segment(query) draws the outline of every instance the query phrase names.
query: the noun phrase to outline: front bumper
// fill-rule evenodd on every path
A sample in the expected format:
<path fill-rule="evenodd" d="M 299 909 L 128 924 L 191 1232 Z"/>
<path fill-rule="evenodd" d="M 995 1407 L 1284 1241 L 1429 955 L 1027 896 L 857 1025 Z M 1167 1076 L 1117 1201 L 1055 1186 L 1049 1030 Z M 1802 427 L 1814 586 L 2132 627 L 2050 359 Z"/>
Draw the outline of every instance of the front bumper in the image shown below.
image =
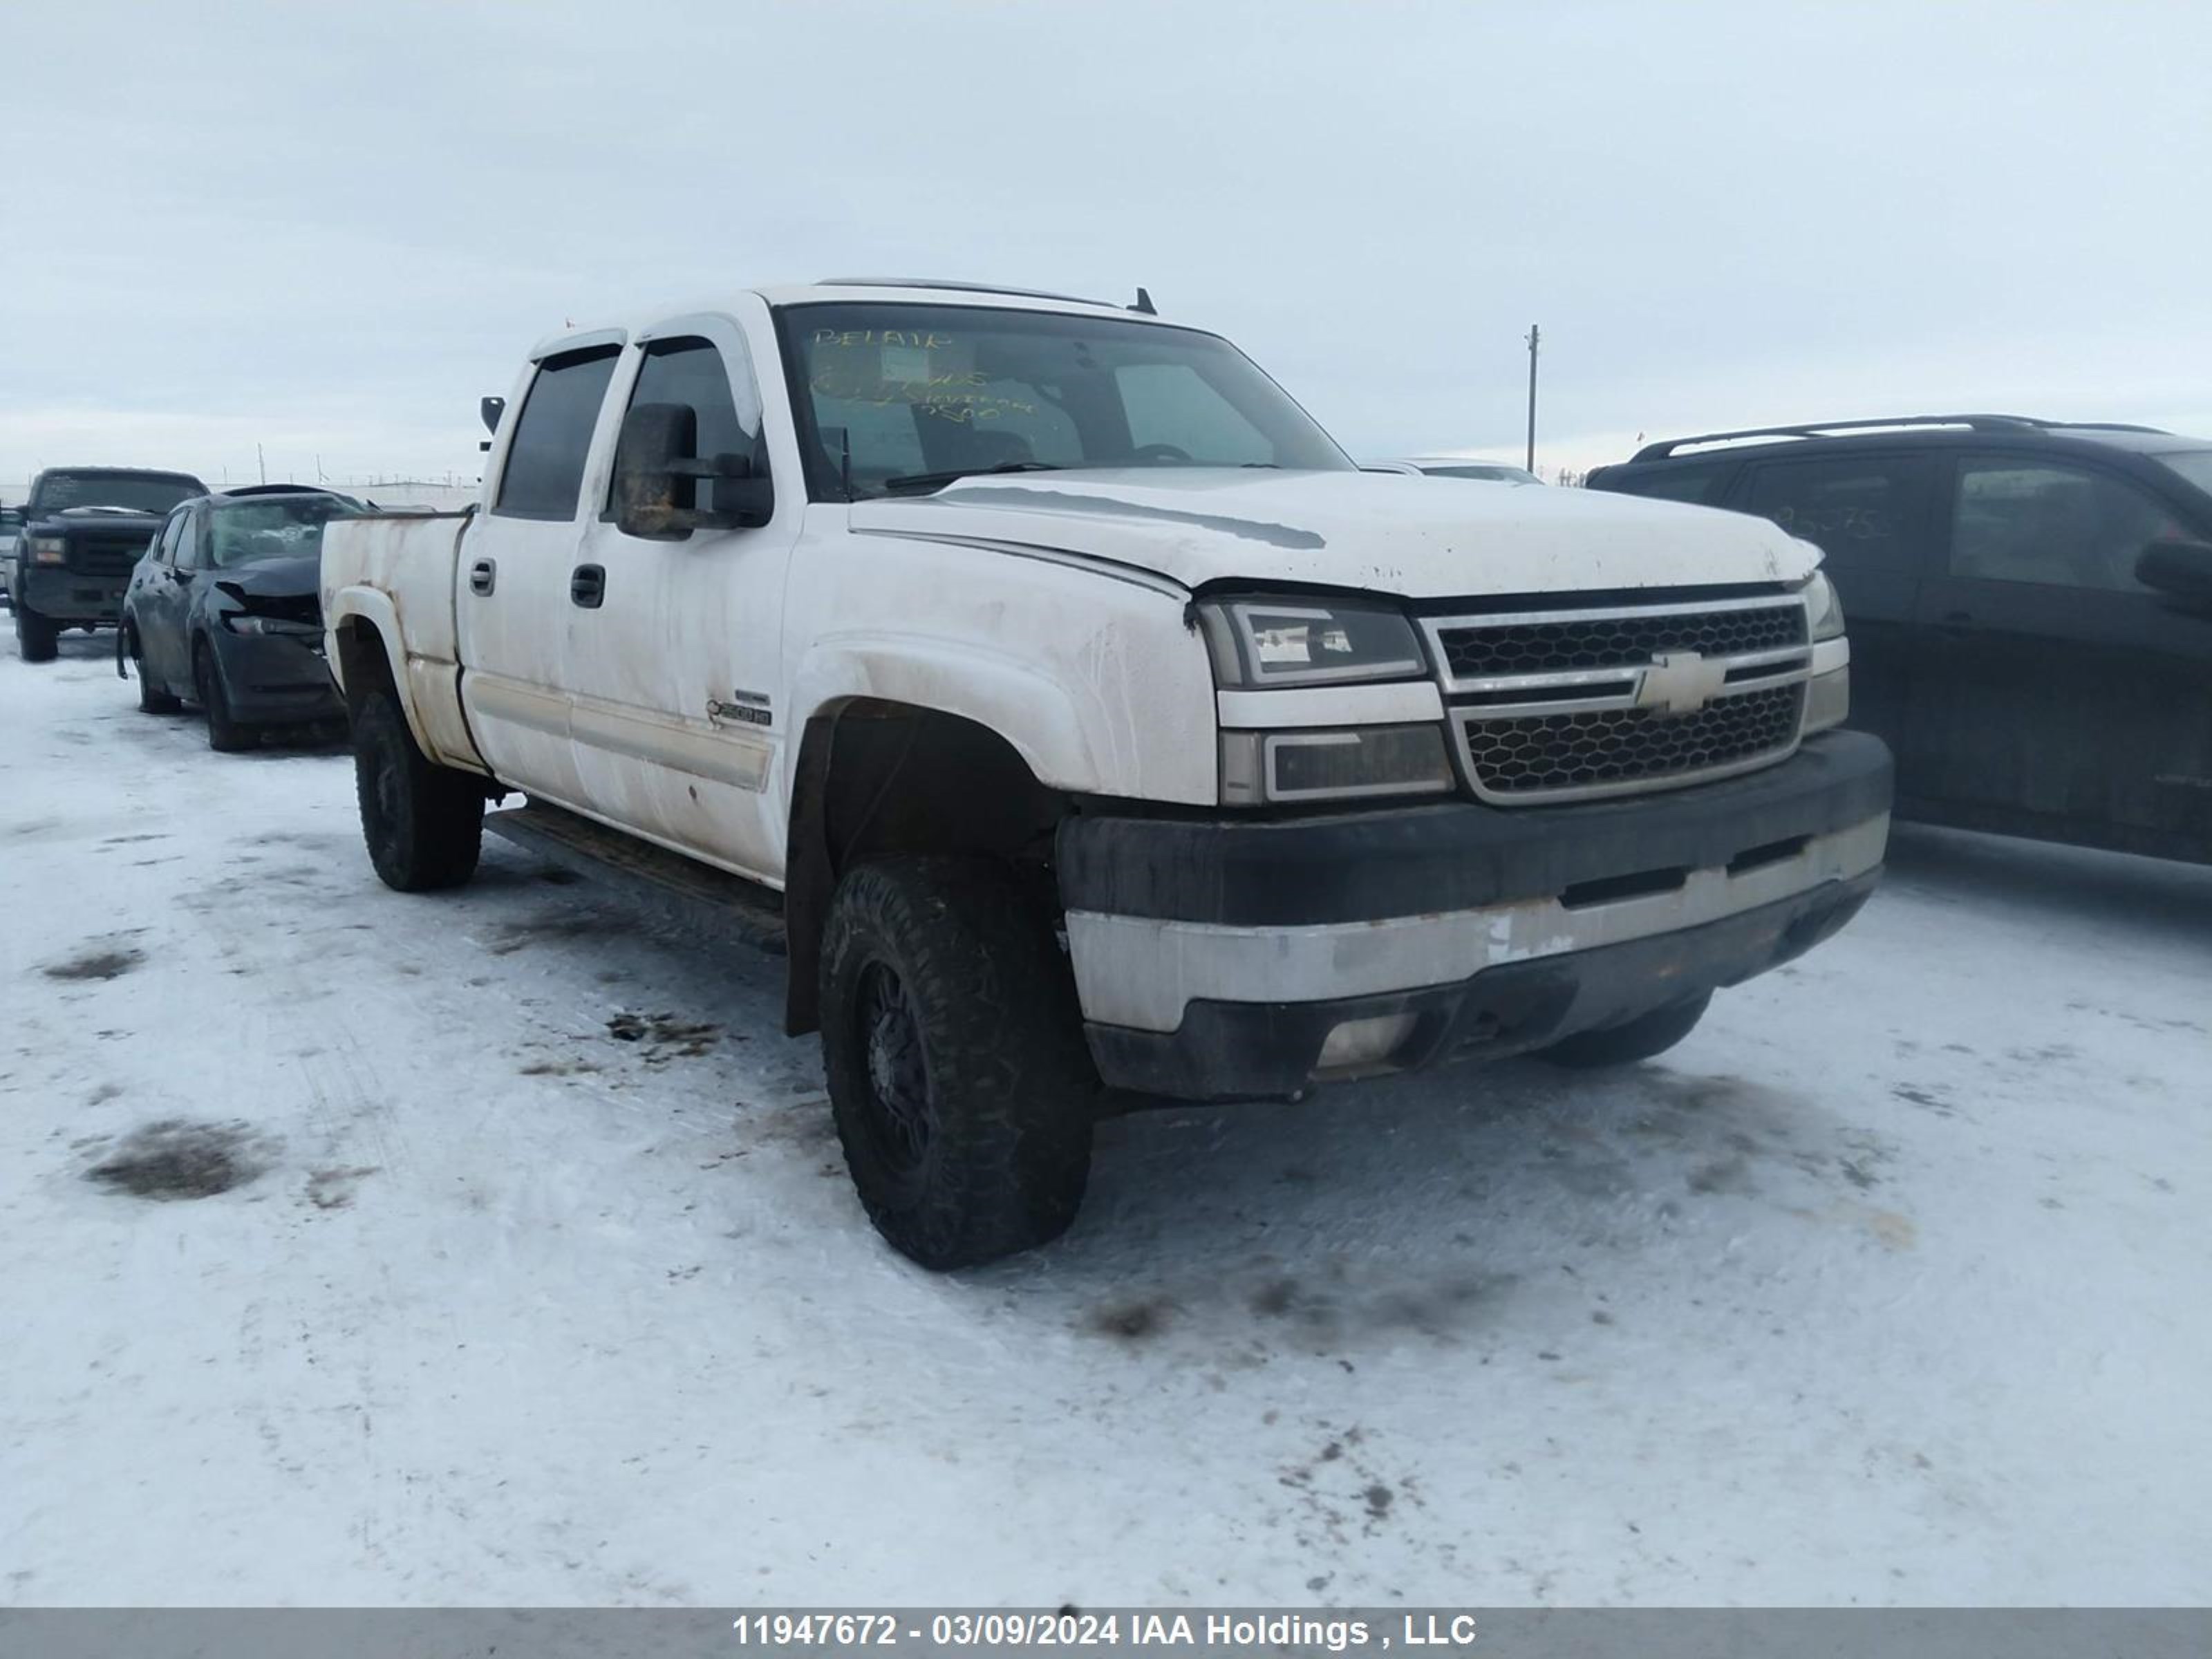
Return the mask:
<path fill-rule="evenodd" d="M 319 647 L 323 636 L 242 635 L 220 629 L 210 630 L 233 718 L 248 724 L 305 724 L 343 718 L 344 708 Z"/>
<path fill-rule="evenodd" d="M 12 599 L 40 616 L 69 624 L 94 623 L 111 626 L 116 623 L 130 579 L 128 571 L 114 576 L 82 572 L 62 566 L 33 564 L 26 560 L 20 565 Z"/>
<path fill-rule="evenodd" d="M 1291 820 L 1080 817 L 1062 828 L 1058 855 L 1070 951 L 1092 1052 L 1109 1085 L 1195 1100 L 1287 1096 L 1333 1076 L 1412 1069 L 1451 1059 L 1509 1054 L 1632 1018 L 1775 967 L 1841 927 L 1873 889 L 1886 846 L 1892 766 L 1878 738 L 1835 732 L 1808 741 L 1792 759 L 1754 775 L 1690 789 L 1566 807 L 1501 809 L 1466 802 Z"/>

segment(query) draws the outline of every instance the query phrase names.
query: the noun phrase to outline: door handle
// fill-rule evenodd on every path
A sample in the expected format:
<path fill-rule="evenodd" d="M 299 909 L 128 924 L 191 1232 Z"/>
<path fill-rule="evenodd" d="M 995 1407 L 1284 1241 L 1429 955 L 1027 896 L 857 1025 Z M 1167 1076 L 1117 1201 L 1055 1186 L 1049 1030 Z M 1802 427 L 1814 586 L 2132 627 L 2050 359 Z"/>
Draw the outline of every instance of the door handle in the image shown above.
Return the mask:
<path fill-rule="evenodd" d="M 570 588 L 572 603 L 582 608 L 599 608 L 605 597 L 605 572 L 603 567 L 597 564 L 586 564 L 576 567 L 572 573 Z"/>
<path fill-rule="evenodd" d="M 470 585 L 471 592 L 480 597 L 492 594 L 495 585 L 496 573 L 495 561 L 488 558 L 477 561 L 471 568 Z"/>
<path fill-rule="evenodd" d="M 1970 612 L 1955 610 L 1943 613 L 1936 626 L 1936 631 L 1948 637 L 1955 638 L 1965 637 L 1973 631 L 1973 619 Z"/>

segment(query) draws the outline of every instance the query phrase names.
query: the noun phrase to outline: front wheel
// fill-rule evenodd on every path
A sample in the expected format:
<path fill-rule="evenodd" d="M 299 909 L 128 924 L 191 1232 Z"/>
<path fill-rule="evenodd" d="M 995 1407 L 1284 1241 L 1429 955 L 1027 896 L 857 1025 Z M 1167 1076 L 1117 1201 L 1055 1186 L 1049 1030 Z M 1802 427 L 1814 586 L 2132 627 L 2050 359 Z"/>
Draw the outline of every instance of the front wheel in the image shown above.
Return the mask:
<path fill-rule="evenodd" d="M 907 856 L 863 866 L 844 877 L 832 902 L 821 953 L 821 1024 L 831 1108 L 852 1178 L 871 1220 L 888 1243 L 921 1266 L 939 1271 L 982 1263 L 1046 1243 L 1065 1231 L 1078 1213 L 1087 1178 L 1097 1083 L 1083 1037 L 1071 974 L 1046 917 L 1007 872 L 984 860 Z"/>
<path fill-rule="evenodd" d="M 180 708 L 179 700 L 173 694 L 157 685 L 149 676 L 143 653 L 143 645 L 135 626 L 126 625 L 122 631 L 138 690 L 138 708 L 142 712 L 160 714 L 175 714 Z"/>
<path fill-rule="evenodd" d="M 40 663 L 52 660 L 57 654 L 58 623 L 33 610 L 18 597 L 14 601 L 14 625 L 20 658 L 26 662 Z"/>
<path fill-rule="evenodd" d="M 193 664 L 195 692 L 205 716 L 210 749 L 218 752 L 240 752 L 252 746 L 252 734 L 234 720 L 212 650 L 204 641 L 195 648 Z"/>
<path fill-rule="evenodd" d="M 377 874 L 387 885 L 402 891 L 423 891 L 459 885 L 473 875 L 480 857 L 484 794 L 471 776 L 433 763 L 420 752 L 391 693 L 375 690 L 365 695 L 353 720 L 357 798 L 365 841 Z"/>
<path fill-rule="evenodd" d="M 1577 1034 L 1539 1052 L 1537 1056 L 1559 1066 L 1578 1069 L 1599 1068 L 1639 1062 L 1668 1050 L 1686 1037 L 1698 1023 L 1711 1002 L 1711 992 L 1662 1008 L 1620 1025 Z"/>

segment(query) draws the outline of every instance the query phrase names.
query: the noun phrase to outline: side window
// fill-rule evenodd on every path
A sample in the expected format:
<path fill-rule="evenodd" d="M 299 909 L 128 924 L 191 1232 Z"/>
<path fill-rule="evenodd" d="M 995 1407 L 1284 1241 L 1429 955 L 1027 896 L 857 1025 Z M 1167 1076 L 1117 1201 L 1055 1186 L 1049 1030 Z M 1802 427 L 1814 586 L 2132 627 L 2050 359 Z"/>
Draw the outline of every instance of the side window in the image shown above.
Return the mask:
<path fill-rule="evenodd" d="M 173 522 L 177 526 L 173 562 L 177 568 L 187 570 L 196 569 L 201 565 L 199 543 L 202 516 L 198 511 L 189 511 L 179 514 Z"/>
<path fill-rule="evenodd" d="M 596 422 L 619 354 L 617 348 L 605 348 L 545 359 L 531 384 L 507 453 L 493 512 L 507 516 L 565 520 L 575 516 L 586 461 Z"/>
<path fill-rule="evenodd" d="M 727 365 L 717 346 L 704 338 L 682 337 L 654 342 L 647 347 L 629 404 L 671 404 L 690 407 L 696 418 L 696 455 L 702 457 L 741 454 L 762 471 L 767 468 L 767 457 L 762 423 L 762 400 L 749 359 Z M 678 502 L 711 509 L 720 505 L 710 499 Z M 693 481 L 696 488 L 710 490 L 718 481 Z M 611 514 L 614 488 L 611 478 L 607 509 Z"/>
<path fill-rule="evenodd" d="M 2138 556 L 2150 541 L 2182 537 L 2182 526 L 2154 499 L 2131 483 L 2100 472 L 2063 464 L 1992 459 L 1962 462 L 1956 480 L 1950 564 L 1954 574 L 1968 577 L 2107 591 L 2141 591 L 2133 572 Z"/>
<path fill-rule="evenodd" d="M 1212 465 L 1265 464 L 1274 461 L 1273 444 L 1188 363 L 1127 364 L 1115 370 L 1133 449 L 1163 444 Z"/>
<path fill-rule="evenodd" d="M 1753 474 L 1742 509 L 1769 518 L 1786 532 L 1819 545 L 1834 567 L 1847 571 L 1856 565 L 1912 570 L 1917 566 L 1915 533 L 1921 520 L 1926 466 L 1908 458 L 1846 458 L 1774 463 L 1759 465 Z"/>
<path fill-rule="evenodd" d="M 159 536 L 156 555 L 157 562 L 163 564 L 174 564 L 180 538 L 181 530 L 188 514 L 181 511 L 172 514 L 166 521 Z"/>
<path fill-rule="evenodd" d="M 1624 477 L 1616 483 L 1609 480 L 1607 486 L 1644 497 L 1696 504 L 1710 504 L 1715 498 L 1717 486 L 1727 470 L 1727 463 L 1704 465 L 1671 466 Z"/>

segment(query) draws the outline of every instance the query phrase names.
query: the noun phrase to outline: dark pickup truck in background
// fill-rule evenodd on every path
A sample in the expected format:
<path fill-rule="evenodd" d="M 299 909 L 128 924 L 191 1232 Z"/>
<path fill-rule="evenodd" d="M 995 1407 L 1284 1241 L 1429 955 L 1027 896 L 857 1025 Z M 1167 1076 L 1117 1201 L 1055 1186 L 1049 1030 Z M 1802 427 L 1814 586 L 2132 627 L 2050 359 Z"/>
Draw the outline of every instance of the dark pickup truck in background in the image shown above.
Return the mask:
<path fill-rule="evenodd" d="M 33 483 L 6 574 L 20 654 L 26 662 L 46 662 L 54 658 L 58 636 L 64 629 L 113 627 L 133 568 L 168 512 L 181 501 L 208 493 L 204 483 L 189 474 L 113 468 L 64 468 L 42 471 Z"/>
<path fill-rule="evenodd" d="M 2057 422 L 2014 416 L 1972 414 L 1820 423 L 1714 434 L 1648 444 L 1626 462 L 1593 471 L 1589 487 L 1760 514 L 1819 547 L 1851 625 L 1851 726 L 1882 736 L 1894 753 L 1899 817 L 2212 864 L 2212 441 L 2141 427 Z"/>

